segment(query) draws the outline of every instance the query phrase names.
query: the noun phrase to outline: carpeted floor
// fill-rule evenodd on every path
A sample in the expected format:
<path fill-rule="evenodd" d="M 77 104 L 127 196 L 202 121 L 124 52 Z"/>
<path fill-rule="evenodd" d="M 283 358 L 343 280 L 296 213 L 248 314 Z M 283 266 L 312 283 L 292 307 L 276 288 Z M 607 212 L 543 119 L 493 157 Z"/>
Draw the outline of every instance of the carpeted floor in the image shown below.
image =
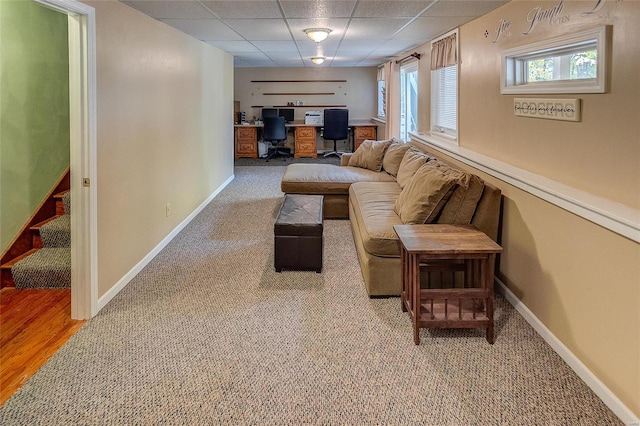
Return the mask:
<path fill-rule="evenodd" d="M 90 321 L 0 409 L 0 425 L 230 424 L 273 425 L 321 424 L 326 425 L 612 425 L 621 423 L 501 296 L 496 297 L 496 343 L 489 346 L 481 330 L 421 330 L 421 345 L 414 346 L 409 317 L 401 312 L 398 298 L 368 299 L 364 288 L 348 221 L 325 221 L 324 272 L 274 272 L 273 267 L 273 221 L 282 198 L 278 184 L 285 167 L 236 167 L 236 179 L 95 317 Z"/>

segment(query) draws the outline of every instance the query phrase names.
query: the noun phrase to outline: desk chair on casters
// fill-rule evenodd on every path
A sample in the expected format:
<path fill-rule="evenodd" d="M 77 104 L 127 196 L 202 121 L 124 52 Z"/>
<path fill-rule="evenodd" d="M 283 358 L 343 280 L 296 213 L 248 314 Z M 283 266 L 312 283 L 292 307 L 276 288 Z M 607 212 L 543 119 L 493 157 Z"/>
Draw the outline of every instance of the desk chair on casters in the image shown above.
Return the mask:
<path fill-rule="evenodd" d="M 283 160 L 290 156 L 290 152 L 284 149 L 284 144 L 287 139 L 287 132 L 284 117 L 264 117 L 263 140 L 265 142 L 270 142 L 272 146 L 268 151 L 266 158 L 267 161 L 277 155 L 282 156 Z"/>
<path fill-rule="evenodd" d="M 325 157 L 332 155 L 341 156 L 341 153 L 337 151 L 337 140 L 348 140 L 349 135 L 348 120 L 348 109 L 324 109 L 323 139 L 328 140 L 333 140 L 333 150 L 324 154 Z"/>

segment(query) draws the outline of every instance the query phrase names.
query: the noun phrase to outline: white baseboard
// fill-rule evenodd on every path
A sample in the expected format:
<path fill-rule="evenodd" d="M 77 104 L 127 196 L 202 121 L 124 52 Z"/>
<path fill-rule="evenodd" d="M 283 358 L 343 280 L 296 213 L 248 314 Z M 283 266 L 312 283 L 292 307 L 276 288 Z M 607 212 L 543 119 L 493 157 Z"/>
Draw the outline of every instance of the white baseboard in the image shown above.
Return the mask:
<path fill-rule="evenodd" d="M 101 297 L 98 300 L 98 304 L 96 313 L 99 311 L 123 289 L 150 261 L 183 229 L 234 179 L 234 175 L 232 175 L 221 185 L 187 217 L 177 226 L 152 250 L 127 273 L 110 289 Z"/>
<path fill-rule="evenodd" d="M 499 290 L 516 310 L 573 370 L 605 404 L 607 407 L 627 425 L 640 426 L 640 419 L 603 383 L 544 325 L 507 287 L 502 281 L 497 278 L 495 280 L 498 285 Z"/>

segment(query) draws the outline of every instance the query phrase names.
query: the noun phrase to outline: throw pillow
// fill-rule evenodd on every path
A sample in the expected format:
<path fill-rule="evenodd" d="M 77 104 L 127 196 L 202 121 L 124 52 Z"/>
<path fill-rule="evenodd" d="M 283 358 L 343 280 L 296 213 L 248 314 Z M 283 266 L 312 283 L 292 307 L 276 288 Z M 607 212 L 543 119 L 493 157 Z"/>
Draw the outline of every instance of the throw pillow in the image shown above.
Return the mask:
<path fill-rule="evenodd" d="M 401 188 L 404 188 L 411 180 L 416 171 L 427 162 L 430 158 L 428 155 L 411 147 L 405 153 L 400 163 L 396 177 L 396 181 Z"/>
<path fill-rule="evenodd" d="M 477 205 L 483 193 L 484 187 L 484 183 L 482 179 L 475 175 L 469 173 L 469 182 L 467 186 L 462 185 L 458 185 L 443 208 L 438 219 L 437 223 L 456 224 L 467 224 L 471 223 Z"/>
<path fill-rule="evenodd" d="M 349 166 L 364 168 L 378 172 L 382 171 L 382 167 L 384 155 L 392 140 L 372 141 L 374 140 L 365 140 L 358 148 L 349 159 Z"/>
<path fill-rule="evenodd" d="M 386 151 L 383 160 L 383 168 L 386 172 L 395 177 L 397 176 L 400 164 L 405 154 L 410 147 L 410 144 L 399 141 L 391 139 L 393 141 Z"/>
<path fill-rule="evenodd" d="M 394 210 L 404 224 L 416 224 L 429 223 L 433 222 L 451 195 L 461 176 L 450 173 L 445 169 L 433 163 L 427 163 L 418 169 L 409 183 L 402 191 L 396 201 L 394 206 Z"/>

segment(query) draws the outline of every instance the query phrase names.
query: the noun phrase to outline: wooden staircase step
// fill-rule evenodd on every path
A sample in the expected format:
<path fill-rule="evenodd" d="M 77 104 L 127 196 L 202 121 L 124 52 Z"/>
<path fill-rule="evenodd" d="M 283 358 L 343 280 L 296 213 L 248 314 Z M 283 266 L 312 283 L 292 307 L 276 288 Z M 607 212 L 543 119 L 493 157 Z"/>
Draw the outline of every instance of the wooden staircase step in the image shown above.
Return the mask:
<path fill-rule="evenodd" d="M 29 228 L 31 229 L 32 235 L 32 242 L 33 248 L 42 248 L 43 244 L 40 233 L 40 230 L 42 226 L 56 219 L 62 215 L 57 215 L 52 217 L 51 217 L 40 222 Z"/>
<path fill-rule="evenodd" d="M 55 201 L 56 213 L 57 217 L 58 216 L 66 214 L 63 201 L 64 194 L 65 195 L 70 191 L 68 190 L 57 193 L 55 195 L 54 193 L 53 197 Z"/>
<path fill-rule="evenodd" d="M 1 265 L 0 266 L 0 288 L 11 287 L 15 287 L 12 273 L 11 268 L 19 261 L 38 251 L 38 249 L 34 248 L 11 260 Z"/>

